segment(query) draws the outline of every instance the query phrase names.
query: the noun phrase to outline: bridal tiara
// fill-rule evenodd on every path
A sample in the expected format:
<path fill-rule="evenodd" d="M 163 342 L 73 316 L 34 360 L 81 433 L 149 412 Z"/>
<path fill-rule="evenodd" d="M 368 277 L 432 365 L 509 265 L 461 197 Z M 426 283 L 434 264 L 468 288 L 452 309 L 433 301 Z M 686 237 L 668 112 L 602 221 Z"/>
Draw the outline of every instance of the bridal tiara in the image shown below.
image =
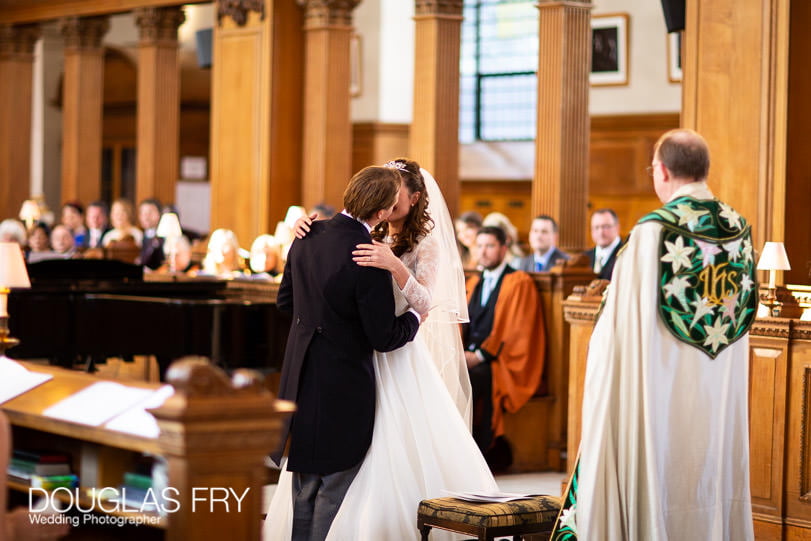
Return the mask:
<path fill-rule="evenodd" d="M 407 169 L 406 164 L 403 163 L 398 161 L 390 161 L 385 164 L 382 166 L 396 169 L 400 171 L 407 172 Z"/>

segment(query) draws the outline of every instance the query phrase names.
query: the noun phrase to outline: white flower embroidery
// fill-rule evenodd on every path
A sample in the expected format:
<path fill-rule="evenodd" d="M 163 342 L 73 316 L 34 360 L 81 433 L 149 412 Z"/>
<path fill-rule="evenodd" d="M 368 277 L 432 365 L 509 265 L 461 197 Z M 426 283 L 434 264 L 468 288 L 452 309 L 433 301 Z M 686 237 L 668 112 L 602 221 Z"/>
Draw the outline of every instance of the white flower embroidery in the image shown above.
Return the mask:
<path fill-rule="evenodd" d="M 564 510 L 561 515 L 560 521 L 561 527 L 566 527 L 570 528 L 575 535 L 577 534 L 575 510 L 576 510 L 576 505 L 572 505 L 571 507 Z"/>
<path fill-rule="evenodd" d="M 714 309 L 715 305 L 711 304 L 706 298 L 701 298 L 691 303 L 695 307 L 696 311 L 693 319 L 691 323 L 690 328 L 691 330 L 705 315 L 709 314 L 714 316 Z"/>
<path fill-rule="evenodd" d="M 713 326 L 704 325 L 703 327 L 707 335 L 707 337 L 702 345 L 710 345 L 713 353 L 715 353 L 720 345 L 729 343 L 726 334 L 730 324 L 728 323 L 722 325 L 720 319 L 716 319 Z"/>
<path fill-rule="evenodd" d="M 703 259 L 703 267 L 714 264 L 715 256 L 723 251 L 716 244 L 696 239 L 695 242 L 699 247 L 702 253 Z"/>
<path fill-rule="evenodd" d="M 690 257 L 695 250 L 695 247 L 684 246 L 683 241 L 684 241 L 683 237 L 679 236 L 674 243 L 665 240 L 665 245 L 668 253 L 660 258 L 662 262 L 672 262 L 673 272 L 677 273 L 681 267 L 690 268 L 691 264 L 691 260 Z"/>
<path fill-rule="evenodd" d="M 685 289 L 691 285 L 688 276 L 678 276 L 673 278 L 670 282 L 663 287 L 666 299 L 675 296 L 685 310 L 688 308 L 688 302 L 684 293 Z"/>
<path fill-rule="evenodd" d="M 730 261 L 737 261 L 741 254 L 740 251 L 740 246 L 743 239 L 739 238 L 740 239 L 723 244 L 723 248 L 728 252 Z"/>
<path fill-rule="evenodd" d="M 748 274 L 744 274 L 741 280 L 741 287 L 742 287 L 744 291 L 749 291 L 753 288 L 754 282 L 749 276 Z"/>
<path fill-rule="evenodd" d="M 743 242 L 743 250 L 742 250 L 744 257 L 744 261 L 753 261 L 752 245 L 750 239 L 746 238 Z"/>
<path fill-rule="evenodd" d="M 702 209 L 694 209 L 692 206 L 684 204 L 678 204 L 674 213 L 679 216 L 679 220 L 678 225 L 687 225 L 690 230 L 693 231 L 700 217 L 709 214 L 709 211 Z"/>
<path fill-rule="evenodd" d="M 722 202 L 720 204 L 722 210 L 719 215 L 726 219 L 730 226 L 731 227 L 737 229 L 741 229 L 741 217 L 732 207 Z"/>

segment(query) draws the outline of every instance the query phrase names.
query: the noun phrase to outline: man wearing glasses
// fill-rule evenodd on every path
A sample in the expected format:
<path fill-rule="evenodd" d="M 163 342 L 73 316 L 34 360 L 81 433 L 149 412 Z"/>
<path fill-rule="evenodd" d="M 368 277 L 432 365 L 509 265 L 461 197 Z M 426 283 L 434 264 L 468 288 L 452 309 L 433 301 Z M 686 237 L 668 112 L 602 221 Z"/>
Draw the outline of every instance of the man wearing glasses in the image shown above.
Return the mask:
<path fill-rule="evenodd" d="M 617 254 L 622 246 L 622 241 L 620 234 L 619 220 L 615 211 L 609 208 L 595 210 L 591 217 L 591 233 L 596 248 L 586 251 L 591 266 L 598 278 L 610 280 Z"/>

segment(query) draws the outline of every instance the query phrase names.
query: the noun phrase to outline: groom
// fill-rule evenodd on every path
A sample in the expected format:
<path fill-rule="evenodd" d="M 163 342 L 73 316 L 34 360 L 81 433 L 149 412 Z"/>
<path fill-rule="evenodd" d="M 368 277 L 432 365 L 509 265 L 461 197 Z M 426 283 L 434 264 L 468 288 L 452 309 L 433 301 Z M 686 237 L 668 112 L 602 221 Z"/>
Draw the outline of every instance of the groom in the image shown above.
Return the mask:
<path fill-rule="evenodd" d="M 344 211 L 329 220 L 313 222 L 309 235 L 294 242 L 289 253 L 277 299 L 278 310 L 292 313 L 293 320 L 288 339 L 278 397 L 296 402 L 297 408 L 289 428 L 290 444 L 287 469 L 293 473 L 293 541 L 312 541 L 324 539 L 348 488 L 355 476 L 371 443 L 375 410 L 375 377 L 372 359 L 374 350 L 384 352 L 396 349 L 413 339 L 419 327 L 419 319 L 414 311 L 395 317 L 391 275 L 380 269 L 358 266 L 351 257 L 357 243 L 370 243 L 370 230 L 390 215 L 400 190 L 401 178 L 396 168 L 368 167 L 353 176 L 344 194 Z M 282 434 L 282 449 L 288 436 L 286 429 Z M 279 463 L 281 448 L 273 457 Z"/>

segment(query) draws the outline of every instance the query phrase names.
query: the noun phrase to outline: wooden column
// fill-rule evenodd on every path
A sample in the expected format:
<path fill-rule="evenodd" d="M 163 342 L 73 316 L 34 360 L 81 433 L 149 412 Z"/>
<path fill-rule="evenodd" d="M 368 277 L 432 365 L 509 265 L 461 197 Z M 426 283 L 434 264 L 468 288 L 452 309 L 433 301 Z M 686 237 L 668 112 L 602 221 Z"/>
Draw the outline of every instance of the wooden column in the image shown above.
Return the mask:
<path fill-rule="evenodd" d="M 33 50 L 39 35 L 39 27 L 35 25 L 24 25 L 18 26 L 0 25 L 0 214 L 4 218 L 17 216 L 23 201 L 30 196 L 31 131 L 33 64 L 34 59 Z"/>
<path fill-rule="evenodd" d="M 460 190 L 459 171 L 459 97 L 461 28 L 463 4 L 462 0 L 415 0 L 415 52 L 413 117 L 409 141 L 410 155 L 434 176 L 441 188 L 451 214 L 455 215 L 458 211 Z"/>
<path fill-rule="evenodd" d="M 179 159 L 179 68 L 177 30 L 186 18 L 181 7 L 162 8 L 138 8 L 134 13 L 140 35 L 138 61 L 137 144 L 136 183 L 136 201 L 154 197 L 163 202 L 174 202 Z"/>
<path fill-rule="evenodd" d="M 361 0 L 305 0 L 305 92 L 302 179 L 302 203 L 308 208 L 320 202 L 326 202 L 338 208 L 342 208 L 342 194 L 352 173 L 352 128 L 350 116 L 350 58 L 349 54 L 352 29 L 352 12 Z"/>
<path fill-rule="evenodd" d="M 587 197 L 589 154 L 589 113 L 588 108 L 591 34 L 590 23 L 591 0 L 573 0 L 564 2 L 556 0 L 539 0 L 539 37 L 538 96 L 535 166 L 532 190 L 532 215 L 548 214 L 556 218 L 560 226 L 559 245 L 565 249 L 577 252 L 583 248 L 587 225 Z"/>
<path fill-rule="evenodd" d="M 63 112 L 62 173 L 61 201 L 76 200 L 88 203 L 99 198 L 101 191 L 101 166 L 104 58 L 102 40 L 109 27 L 108 17 L 71 17 L 62 20 L 61 28 L 65 43 L 64 79 L 62 93 Z"/>
<path fill-rule="evenodd" d="M 272 232 L 290 204 L 300 204 L 303 71 L 303 14 L 296 0 L 241 0 L 218 2 L 218 22 L 214 30 L 212 71 L 211 150 L 211 229 L 223 227 L 234 230 L 242 245 L 247 247 L 258 234 Z"/>

